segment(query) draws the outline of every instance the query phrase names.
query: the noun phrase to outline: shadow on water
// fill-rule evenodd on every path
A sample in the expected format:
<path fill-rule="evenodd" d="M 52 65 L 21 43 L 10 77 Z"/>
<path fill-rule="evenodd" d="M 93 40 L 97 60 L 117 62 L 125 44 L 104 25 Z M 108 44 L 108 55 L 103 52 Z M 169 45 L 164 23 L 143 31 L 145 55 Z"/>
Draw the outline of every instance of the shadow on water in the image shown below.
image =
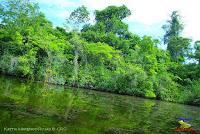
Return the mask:
<path fill-rule="evenodd" d="M 28 81 L 20 80 L 4 76 L 0 76 L 0 133 L 12 133 L 12 132 L 21 134 L 34 133 L 58 133 L 93 134 L 97 133 L 114 134 L 171 134 L 178 125 L 177 120 L 178 117 L 193 118 L 190 122 L 195 128 L 200 129 L 200 108 L 198 107 L 184 105 L 158 101 L 138 98 L 135 97 L 118 95 L 87 90 L 77 90 L 73 88 L 68 88 L 52 85 L 44 85 L 40 83 L 33 83 Z M 30 130 L 22 130 L 28 128 Z"/>

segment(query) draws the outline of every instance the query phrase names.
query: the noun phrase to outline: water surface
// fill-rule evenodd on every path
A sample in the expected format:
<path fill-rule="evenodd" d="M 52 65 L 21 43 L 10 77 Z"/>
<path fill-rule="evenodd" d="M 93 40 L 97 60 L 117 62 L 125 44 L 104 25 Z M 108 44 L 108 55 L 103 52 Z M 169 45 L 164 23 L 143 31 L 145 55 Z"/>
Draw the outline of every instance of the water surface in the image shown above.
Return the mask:
<path fill-rule="evenodd" d="M 95 133 L 104 134 L 170 134 L 174 132 L 174 128 L 178 127 L 177 118 L 181 117 L 188 118 L 193 118 L 189 123 L 193 125 L 193 128 L 200 129 L 200 108 L 192 106 L 178 104 L 153 100 L 145 99 L 129 96 L 125 96 L 88 90 L 84 89 L 79 89 L 45 84 L 16 79 L 11 77 L 0 76 L 0 133 L 10 133 L 23 134 L 32 133 L 39 134 L 37 133 L 56 134 L 97 134 Z"/>

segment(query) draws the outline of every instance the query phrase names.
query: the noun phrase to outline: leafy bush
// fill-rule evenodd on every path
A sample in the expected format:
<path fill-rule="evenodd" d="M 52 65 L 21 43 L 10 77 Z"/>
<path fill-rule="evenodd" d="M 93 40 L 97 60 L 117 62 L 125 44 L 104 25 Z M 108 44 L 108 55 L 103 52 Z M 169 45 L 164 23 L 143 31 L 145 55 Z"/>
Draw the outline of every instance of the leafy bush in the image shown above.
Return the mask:
<path fill-rule="evenodd" d="M 195 80 L 197 81 L 193 81 L 191 85 L 186 86 L 182 92 L 181 93 L 181 102 L 184 103 L 194 105 L 200 106 L 200 80 Z"/>

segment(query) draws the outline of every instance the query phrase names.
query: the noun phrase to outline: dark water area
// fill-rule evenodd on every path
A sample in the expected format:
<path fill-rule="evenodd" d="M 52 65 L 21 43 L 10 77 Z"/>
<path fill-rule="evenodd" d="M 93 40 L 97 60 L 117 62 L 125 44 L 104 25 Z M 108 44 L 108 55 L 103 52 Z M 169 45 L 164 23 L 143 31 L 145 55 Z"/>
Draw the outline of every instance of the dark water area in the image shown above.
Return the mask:
<path fill-rule="evenodd" d="M 22 80 L 10 77 L 0 76 L 0 133 L 2 134 L 6 133 L 23 134 L 39 134 L 37 133 L 46 134 L 120 134 L 168 134 L 175 133 L 174 129 L 179 126 L 178 122 L 178 118 L 182 117 L 192 119 L 188 122 L 196 129 L 200 129 L 200 107 L 172 103 L 139 98 L 130 96 L 126 96 L 107 93 L 75 88 L 68 88 L 61 86 L 50 85 L 41 83 L 36 83 L 24 80 Z"/>

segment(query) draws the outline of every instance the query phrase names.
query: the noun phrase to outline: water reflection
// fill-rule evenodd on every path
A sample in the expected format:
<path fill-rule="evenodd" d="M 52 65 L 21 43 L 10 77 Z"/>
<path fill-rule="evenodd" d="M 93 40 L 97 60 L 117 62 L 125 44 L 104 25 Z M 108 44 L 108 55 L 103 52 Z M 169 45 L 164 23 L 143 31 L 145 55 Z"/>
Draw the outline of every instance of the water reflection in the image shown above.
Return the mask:
<path fill-rule="evenodd" d="M 172 133 L 174 128 L 178 126 L 177 117 L 193 118 L 190 122 L 194 127 L 200 129 L 200 108 L 196 107 L 177 104 L 131 97 L 93 91 L 70 88 L 52 85 L 45 85 L 41 83 L 35 83 L 28 81 L 15 79 L 8 77 L 0 76 L 0 127 L 2 133 L 6 133 L 4 128 L 20 128 L 24 127 L 35 128 L 39 127 L 44 128 L 60 128 L 60 130 L 55 131 L 42 131 L 42 133 L 81 133 L 85 134 L 92 133 L 121 133 L 130 133 L 153 134 L 160 133 L 165 134 Z M 28 133 L 25 131 L 17 131 L 14 133 Z M 39 133 L 36 131 L 29 131 L 29 133 Z"/>

